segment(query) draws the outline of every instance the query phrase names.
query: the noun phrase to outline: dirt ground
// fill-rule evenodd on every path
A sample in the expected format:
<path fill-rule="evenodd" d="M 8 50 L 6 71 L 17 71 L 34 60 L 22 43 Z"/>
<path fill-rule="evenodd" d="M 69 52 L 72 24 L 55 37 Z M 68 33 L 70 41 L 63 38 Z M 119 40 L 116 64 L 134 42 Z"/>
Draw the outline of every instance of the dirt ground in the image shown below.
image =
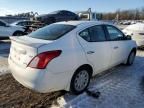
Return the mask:
<path fill-rule="evenodd" d="M 65 94 L 65 92 L 63 91 L 51 93 L 43 94 L 37 93 L 28 89 L 24 87 L 16 81 L 13 78 L 11 74 L 6 74 L 8 75 L 4 75 L 0 77 L 0 108 L 47 108 L 51 106 L 53 104 L 57 104 L 55 100 L 60 96 Z"/>

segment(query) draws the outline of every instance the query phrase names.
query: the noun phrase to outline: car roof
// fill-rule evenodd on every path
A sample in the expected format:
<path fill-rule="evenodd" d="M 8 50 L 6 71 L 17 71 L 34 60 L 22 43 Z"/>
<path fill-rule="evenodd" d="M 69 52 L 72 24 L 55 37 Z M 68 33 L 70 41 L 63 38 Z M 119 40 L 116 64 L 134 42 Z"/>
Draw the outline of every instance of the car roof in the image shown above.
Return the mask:
<path fill-rule="evenodd" d="M 47 14 L 42 14 L 37 16 L 37 18 L 40 17 L 44 17 L 51 14 L 56 14 L 60 12 L 67 12 L 72 13 L 76 15 L 77 15 L 77 14 L 71 11 L 67 10 L 56 10 L 58 11 L 54 11 Z"/>
<path fill-rule="evenodd" d="M 54 24 L 63 24 L 77 26 L 84 26 L 91 25 L 104 24 L 113 25 L 106 22 L 98 21 L 65 21 L 63 22 L 58 22 Z"/>

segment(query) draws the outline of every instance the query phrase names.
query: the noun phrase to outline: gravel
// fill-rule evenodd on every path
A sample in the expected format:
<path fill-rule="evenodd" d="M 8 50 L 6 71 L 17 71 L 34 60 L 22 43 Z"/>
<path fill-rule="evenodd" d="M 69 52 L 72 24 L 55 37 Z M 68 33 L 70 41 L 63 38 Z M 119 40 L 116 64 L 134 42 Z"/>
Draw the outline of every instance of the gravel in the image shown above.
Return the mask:
<path fill-rule="evenodd" d="M 62 95 L 64 95 L 65 92 L 61 91 L 52 93 L 41 94 L 30 90 L 22 86 L 22 85 L 15 81 L 11 75 L 12 74 L 7 74 L 0 77 L 0 108 L 47 108 L 51 107 L 52 104 L 56 104 L 56 102 L 55 100 Z"/>

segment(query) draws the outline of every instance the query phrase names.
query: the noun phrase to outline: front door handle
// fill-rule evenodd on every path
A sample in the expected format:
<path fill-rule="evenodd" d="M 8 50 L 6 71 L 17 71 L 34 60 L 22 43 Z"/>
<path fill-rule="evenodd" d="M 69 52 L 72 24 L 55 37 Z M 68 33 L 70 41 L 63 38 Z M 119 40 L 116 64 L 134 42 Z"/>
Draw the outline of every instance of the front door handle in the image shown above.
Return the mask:
<path fill-rule="evenodd" d="M 96 52 L 93 51 L 88 51 L 87 54 L 92 54 Z"/>
<path fill-rule="evenodd" d="M 116 46 L 115 45 L 114 49 L 118 49 L 120 47 Z"/>

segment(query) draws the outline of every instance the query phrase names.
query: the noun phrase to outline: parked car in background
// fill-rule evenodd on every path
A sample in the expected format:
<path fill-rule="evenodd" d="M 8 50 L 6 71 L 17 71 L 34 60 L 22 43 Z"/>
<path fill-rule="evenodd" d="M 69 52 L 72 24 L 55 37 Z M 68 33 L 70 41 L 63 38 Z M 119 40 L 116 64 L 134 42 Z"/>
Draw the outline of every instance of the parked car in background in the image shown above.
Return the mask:
<path fill-rule="evenodd" d="M 129 21 L 125 21 L 121 24 L 126 25 L 130 25 L 132 23 Z"/>
<path fill-rule="evenodd" d="M 125 36 L 119 29 L 112 25 L 100 22 L 90 21 L 70 21 L 66 22 L 61 22 L 52 24 L 33 32 L 27 36 L 19 37 L 11 37 L 11 43 L 12 41 L 8 62 L 9 60 L 9 66 L 13 76 L 19 82 L 23 85 L 29 88 L 37 91 L 43 93 L 60 90 L 67 90 L 72 92 L 76 94 L 82 93 L 88 87 L 91 77 L 99 73 L 119 64 L 124 63 L 128 65 L 132 65 L 136 54 L 136 45 L 135 41 L 131 40 L 131 38 Z"/>
<path fill-rule="evenodd" d="M 14 26 L 26 27 L 31 25 L 35 23 L 35 21 L 25 20 L 19 20 L 10 24 Z"/>
<path fill-rule="evenodd" d="M 130 35 L 131 36 L 133 40 L 135 40 L 138 46 L 138 47 L 143 48 L 144 48 L 144 23 L 135 23 L 137 24 L 130 25 L 123 30 L 123 31 L 126 35 Z"/>
<path fill-rule="evenodd" d="M 20 36 L 26 34 L 24 32 L 25 30 L 23 28 L 16 26 L 9 25 L 9 24 L 1 20 L 0 21 L 0 39 L 8 38 L 10 36 Z"/>
<path fill-rule="evenodd" d="M 15 22 L 14 21 L 11 25 L 13 26 L 17 26 L 21 27 L 25 29 L 25 32 L 29 33 L 36 30 L 36 29 L 40 28 L 44 26 L 44 24 L 39 21 L 32 20 L 34 21 L 30 20 L 20 20 Z"/>
<path fill-rule="evenodd" d="M 77 20 L 79 20 L 79 16 L 76 14 L 70 11 L 64 10 L 58 10 L 60 11 L 55 11 L 48 14 L 46 14 L 38 16 L 37 17 L 36 19 L 39 21 L 40 21 L 46 24 L 49 24 L 62 21 Z"/>

